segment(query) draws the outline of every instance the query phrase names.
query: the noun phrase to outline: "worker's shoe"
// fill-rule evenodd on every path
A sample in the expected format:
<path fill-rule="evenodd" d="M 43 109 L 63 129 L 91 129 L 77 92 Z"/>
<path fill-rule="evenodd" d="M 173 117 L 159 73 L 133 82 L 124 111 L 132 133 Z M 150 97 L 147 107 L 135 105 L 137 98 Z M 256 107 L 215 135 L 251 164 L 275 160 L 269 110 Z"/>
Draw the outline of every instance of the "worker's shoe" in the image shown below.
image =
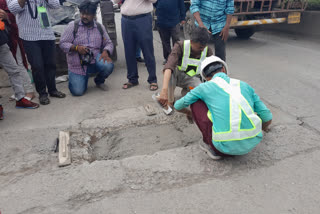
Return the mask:
<path fill-rule="evenodd" d="M 199 143 L 200 149 L 201 149 L 205 152 L 206 152 L 209 157 L 214 160 L 218 160 L 221 159 L 221 156 L 216 153 L 209 145 L 202 141 L 204 140 L 200 139 Z"/>
<path fill-rule="evenodd" d="M 23 98 L 18 101 L 16 101 L 16 108 L 24 108 L 31 109 L 35 109 L 39 107 L 39 104 L 32 102 L 29 100 L 25 98 Z"/>
<path fill-rule="evenodd" d="M 67 95 L 59 91 L 55 91 L 51 93 L 50 94 L 51 97 L 61 98 L 65 98 L 66 96 Z"/>
<path fill-rule="evenodd" d="M 50 101 L 47 95 L 40 95 L 39 100 L 40 104 L 43 105 L 47 105 L 51 102 Z"/>
<path fill-rule="evenodd" d="M 3 112 L 3 108 L 1 104 L 0 107 L 0 120 L 3 120 L 4 118 Z"/>

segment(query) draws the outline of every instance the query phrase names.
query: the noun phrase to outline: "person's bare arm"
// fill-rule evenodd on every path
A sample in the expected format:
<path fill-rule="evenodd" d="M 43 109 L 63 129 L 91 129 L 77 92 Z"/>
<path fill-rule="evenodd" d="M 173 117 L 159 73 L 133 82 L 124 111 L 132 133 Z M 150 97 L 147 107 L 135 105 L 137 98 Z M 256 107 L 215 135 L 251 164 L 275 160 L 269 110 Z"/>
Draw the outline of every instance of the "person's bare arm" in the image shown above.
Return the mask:
<path fill-rule="evenodd" d="M 201 27 L 202 27 L 207 29 L 209 33 L 211 33 L 203 23 L 201 19 L 200 14 L 199 12 L 195 12 L 194 14 L 193 12 L 193 15 L 197 22 L 200 28 Z"/>
<path fill-rule="evenodd" d="M 229 34 L 229 30 L 232 18 L 232 17 L 233 16 L 228 14 L 227 17 L 226 24 L 222 30 L 219 36 L 221 36 L 223 41 L 227 41 Z"/>
<path fill-rule="evenodd" d="M 160 94 L 159 101 L 163 106 L 166 106 L 168 103 L 168 92 L 169 82 L 171 77 L 172 71 L 171 69 L 165 69 L 164 71 L 164 75 L 163 80 L 162 89 Z"/>

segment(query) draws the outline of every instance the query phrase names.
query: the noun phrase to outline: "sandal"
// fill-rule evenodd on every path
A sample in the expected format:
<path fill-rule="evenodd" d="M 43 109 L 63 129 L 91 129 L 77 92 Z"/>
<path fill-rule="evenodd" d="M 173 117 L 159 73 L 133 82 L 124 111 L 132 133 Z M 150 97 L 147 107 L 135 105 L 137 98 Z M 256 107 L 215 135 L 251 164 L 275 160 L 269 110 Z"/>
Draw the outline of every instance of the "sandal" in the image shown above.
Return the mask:
<path fill-rule="evenodd" d="M 139 83 L 134 83 L 128 82 L 124 84 L 123 85 L 122 89 L 128 89 L 133 87 L 139 85 Z"/>
<path fill-rule="evenodd" d="M 149 85 L 149 89 L 152 91 L 154 91 L 158 90 L 158 84 L 156 83 L 152 83 Z"/>

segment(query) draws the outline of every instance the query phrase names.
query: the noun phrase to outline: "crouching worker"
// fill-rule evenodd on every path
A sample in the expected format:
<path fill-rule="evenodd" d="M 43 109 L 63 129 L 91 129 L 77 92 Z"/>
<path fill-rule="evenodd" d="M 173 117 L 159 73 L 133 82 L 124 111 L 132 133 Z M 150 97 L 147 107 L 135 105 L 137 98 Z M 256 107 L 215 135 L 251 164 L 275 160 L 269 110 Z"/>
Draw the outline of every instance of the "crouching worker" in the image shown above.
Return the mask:
<path fill-rule="evenodd" d="M 87 91 L 88 81 L 90 74 L 97 73 L 97 75 L 94 80 L 98 88 L 104 91 L 108 89 L 104 83 L 106 79 L 113 71 L 114 65 L 110 57 L 113 51 L 113 44 L 108 35 L 103 25 L 95 21 L 98 2 L 91 2 L 87 0 L 81 3 L 79 7 L 81 19 L 69 23 L 69 24 L 61 37 L 60 44 L 61 49 L 67 54 L 67 59 L 69 74 L 69 89 L 72 95 L 77 96 L 81 96 Z"/>
<path fill-rule="evenodd" d="M 236 79 L 229 78 L 227 75 L 227 67 L 224 61 L 214 55 L 205 59 L 202 63 L 201 68 L 201 75 L 208 81 L 201 84 L 175 103 L 174 107 L 179 111 L 185 113 L 190 117 L 191 115 L 202 133 L 204 139 L 200 141 L 200 148 L 206 152 L 212 159 L 219 159 L 223 156 L 230 155 L 244 155 L 251 151 L 263 138 L 262 130 L 267 131 L 272 119 L 272 114 L 254 91 L 254 89 L 246 83 Z M 191 105 L 191 111 L 185 108 Z"/>
<path fill-rule="evenodd" d="M 184 95 L 191 89 L 197 87 L 201 83 L 200 76 L 200 66 L 202 61 L 207 57 L 213 55 L 213 52 L 211 48 L 207 46 L 208 41 L 209 43 L 210 36 L 205 28 L 195 28 L 191 34 L 191 40 L 187 40 L 179 42 L 175 44 L 171 53 L 168 58 L 167 62 L 164 67 L 163 71 L 164 73 L 163 84 L 160 96 L 157 97 L 159 101 L 164 108 L 172 107 L 174 102 L 174 93 L 176 86 L 183 88 L 182 93 Z"/>

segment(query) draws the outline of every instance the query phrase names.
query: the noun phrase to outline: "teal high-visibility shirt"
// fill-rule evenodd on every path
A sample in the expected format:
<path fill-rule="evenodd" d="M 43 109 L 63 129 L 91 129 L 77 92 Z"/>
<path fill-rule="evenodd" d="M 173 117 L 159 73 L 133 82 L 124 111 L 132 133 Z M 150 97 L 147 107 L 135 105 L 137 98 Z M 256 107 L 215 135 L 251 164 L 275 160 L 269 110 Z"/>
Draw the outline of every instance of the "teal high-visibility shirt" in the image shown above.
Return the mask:
<path fill-rule="evenodd" d="M 213 129 L 216 132 L 225 132 L 230 130 L 230 95 L 217 85 L 210 81 L 198 85 L 195 89 L 190 91 L 187 95 L 175 102 L 174 107 L 178 110 L 185 108 L 194 103 L 200 99 L 205 102 L 212 115 Z M 245 154 L 251 151 L 262 139 L 263 135 L 261 131 L 258 135 L 252 138 L 242 140 L 226 141 L 216 141 L 212 140 L 213 146 L 223 153 L 233 155 L 240 155 Z M 270 111 L 260 99 L 251 86 L 240 80 L 240 85 L 241 93 L 249 103 L 253 110 L 261 118 L 262 122 L 266 122 L 272 119 L 272 114 Z M 252 128 L 252 125 L 247 117 L 242 113 L 241 129 L 247 129 Z M 220 72 L 220 73 L 215 74 L 213 78 L 220 77 L 230 83 L 230 78 L 224 73 Z"/>

